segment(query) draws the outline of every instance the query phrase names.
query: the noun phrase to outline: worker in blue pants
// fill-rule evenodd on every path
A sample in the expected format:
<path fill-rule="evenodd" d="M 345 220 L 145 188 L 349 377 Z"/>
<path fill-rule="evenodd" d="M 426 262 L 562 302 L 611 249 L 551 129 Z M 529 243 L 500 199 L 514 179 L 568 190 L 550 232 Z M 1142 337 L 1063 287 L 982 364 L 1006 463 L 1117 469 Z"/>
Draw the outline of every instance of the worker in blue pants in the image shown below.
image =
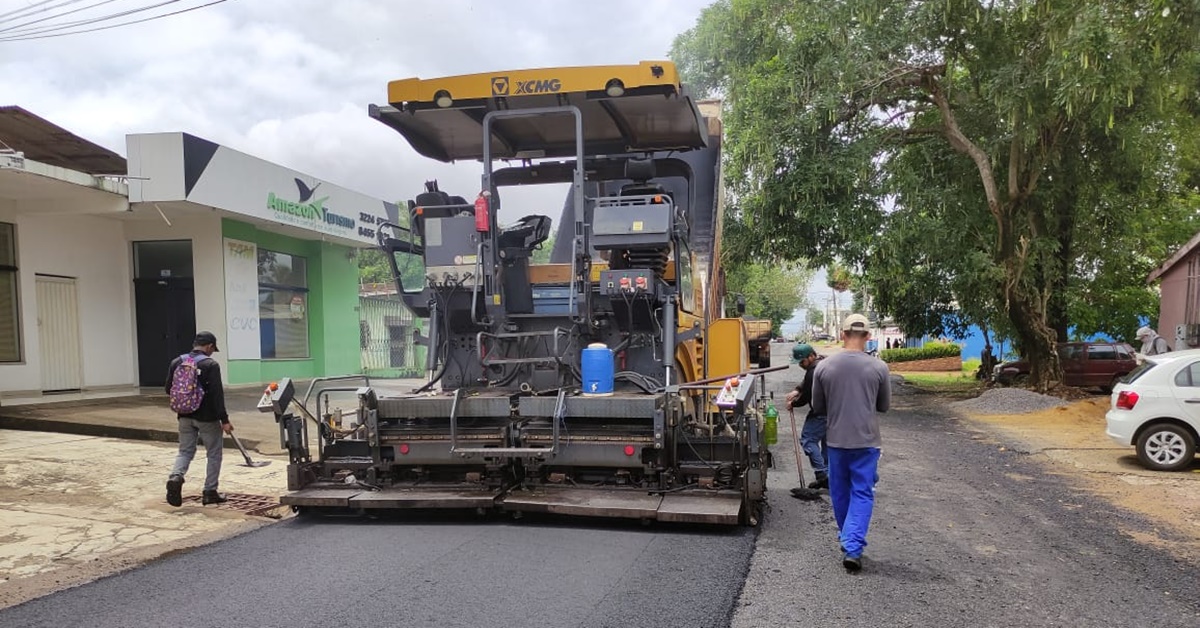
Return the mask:
<path fill-rule="evenodd" d="M 875 485 L 881 444 L 879 414 L 888 411 L 890 404 L 890 378 L 886 364 L 865 352 L 870 335 L 869 320 L 860 314 L 851 314 L 842 323 L 843 351 L 821 361 L 815 369 L 811 405 L 812 411 L 826 416 L 828 423 L 826 435 L 828 458 L 829 491 L 838 526 L 843 567 L 855 573 L 862 568 L 862 555 L 873 510 Z"/>
<path fill-rule="evenodd" d="M 831 501 L 839 531 L 840 546 L 847 557 L 860 558 L 867 544 L 866 538 L 873 510 L 875 485 L 878 479 L 877 466 L 881 452 L 879 448 L 866 448 L 852 449 L 830 448 L 829 453 Z"/>

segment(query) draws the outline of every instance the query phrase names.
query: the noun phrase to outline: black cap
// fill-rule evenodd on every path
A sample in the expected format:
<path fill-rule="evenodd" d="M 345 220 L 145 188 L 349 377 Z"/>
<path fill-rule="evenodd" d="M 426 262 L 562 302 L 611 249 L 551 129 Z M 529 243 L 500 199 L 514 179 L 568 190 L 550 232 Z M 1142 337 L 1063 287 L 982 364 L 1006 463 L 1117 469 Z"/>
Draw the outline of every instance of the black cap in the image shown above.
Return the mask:
<path fill-rule="evenodd" d="M 194 347 L 198 347 L 210 344 L 214 345 L 214 351 L 219 351 L 217 344 L 217 338 L 212 332 L 206 331 L 202 331 L 197 333 L 194 339 L 193 344 Z"/>

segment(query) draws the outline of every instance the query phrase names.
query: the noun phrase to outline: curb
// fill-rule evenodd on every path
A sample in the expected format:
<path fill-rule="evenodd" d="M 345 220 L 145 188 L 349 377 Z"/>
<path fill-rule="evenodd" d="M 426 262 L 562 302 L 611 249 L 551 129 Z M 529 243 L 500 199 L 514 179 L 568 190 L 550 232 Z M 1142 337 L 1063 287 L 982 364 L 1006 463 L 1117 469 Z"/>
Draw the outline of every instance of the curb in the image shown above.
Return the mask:
<path fill-rule="evenodd" d="M 56 433 L 170 443 L 178 443 L 178 430 L 153 429 L 62 421 L 42 418 L 18 417 L 0 415 L 0 429 L 47 432 Z M 249 450 L 258 451 L 263 442 L 256 439 L 239 437 L 243 445 Z M 227 436 L 224 440 L 225 447 L 236 451 L 236 445 Z M 266 456 L 269 452 L 259 452 Z"/>

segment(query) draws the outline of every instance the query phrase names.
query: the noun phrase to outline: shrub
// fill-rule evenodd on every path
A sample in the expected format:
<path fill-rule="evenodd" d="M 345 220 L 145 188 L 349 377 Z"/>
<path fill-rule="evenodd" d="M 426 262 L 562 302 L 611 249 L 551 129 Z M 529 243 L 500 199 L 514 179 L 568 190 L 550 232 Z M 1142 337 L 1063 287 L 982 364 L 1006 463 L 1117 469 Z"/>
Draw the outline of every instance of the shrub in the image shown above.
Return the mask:
<path fill-rule="evenodd" d="M 953 343 L 945 343 L 931 342 L 920 348 L 885 349 L 880 352 L 880 356 L 883 361 L 889 363 L 895 363 L 951 357 L 961 357 L 961 346 Z"/>

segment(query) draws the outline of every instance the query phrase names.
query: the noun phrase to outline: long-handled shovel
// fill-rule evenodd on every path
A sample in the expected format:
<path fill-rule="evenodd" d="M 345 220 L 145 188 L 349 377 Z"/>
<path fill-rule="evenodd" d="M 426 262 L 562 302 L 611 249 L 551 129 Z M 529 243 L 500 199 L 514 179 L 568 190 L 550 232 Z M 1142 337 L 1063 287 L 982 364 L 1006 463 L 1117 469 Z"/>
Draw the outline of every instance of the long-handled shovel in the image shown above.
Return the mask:
<path fill-rule="evenodd" d="M 256 461 L 252 460 L 246 449 L 234 433 L 230 432 L 229 435 L 242 454 L 245 460 L 244 466 L 255 468 L 264 467 L 270 464 L 271 460 Z"/>
<path fill-rule="evenodd" d="M 793 497 L 806 501 L 813 501 L 820 498 L 819 492 L 807 488 L 804 477 L 800 443 L 800 433 L 796 427 L 795 414 L 794 409 L 789 407 L 789 414 L 792 431 L 792 442 L 794 446 L 798 474 L 800 483 L 800 487 L 792 492 Z"/>

